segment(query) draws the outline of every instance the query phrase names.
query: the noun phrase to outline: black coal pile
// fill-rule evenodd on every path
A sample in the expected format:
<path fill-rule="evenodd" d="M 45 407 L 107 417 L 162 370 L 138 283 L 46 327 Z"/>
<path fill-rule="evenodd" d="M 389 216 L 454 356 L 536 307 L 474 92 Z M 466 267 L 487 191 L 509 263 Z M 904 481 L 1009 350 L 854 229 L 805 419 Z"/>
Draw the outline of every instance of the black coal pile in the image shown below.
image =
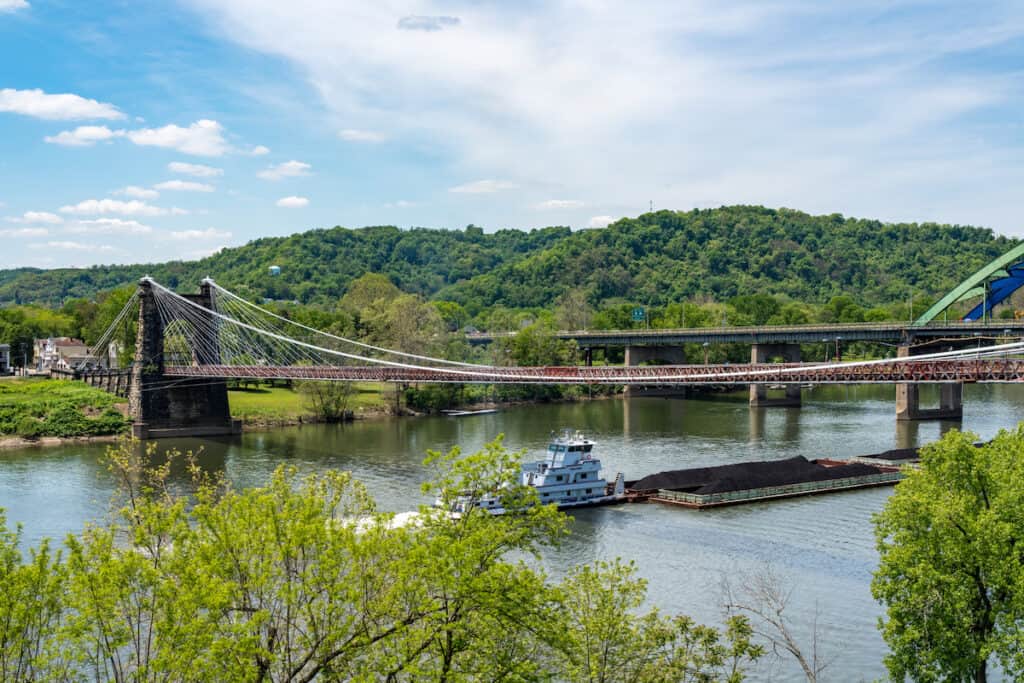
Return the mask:
<path fill-rule="evenodd" d="M 859 457 L 874 459 L 891 461 L 906 460 L 912 460 L 918 457 L 919 448 L 901 448 L 899 449 L 894 449 L 875 454 L 861 456 Z"/>
<path fill-rule="evenodd" d="M 827 467 L 812 462 L 801 456 L 783 460 L 750 462 L 710 467 L 669 471 L 653 474 L 632 483 L 630 488 L 637 491 L 649 491 L 661 489 L 700 494 L 708 494 L 845 478 L 877 474 L 883 471 L 873 466 L 853 463 L 839 466 Z"/>

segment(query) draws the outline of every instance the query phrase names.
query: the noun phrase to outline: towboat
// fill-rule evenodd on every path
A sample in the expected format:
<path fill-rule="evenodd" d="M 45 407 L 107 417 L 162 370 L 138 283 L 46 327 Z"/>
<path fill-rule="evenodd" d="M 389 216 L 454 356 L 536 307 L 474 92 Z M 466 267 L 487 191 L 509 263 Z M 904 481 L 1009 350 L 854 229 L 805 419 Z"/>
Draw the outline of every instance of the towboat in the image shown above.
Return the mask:
<path fill-rule="evenodd" d="M 617 474 L 613 484 L 609 484 L 601 475 L 601 463 L 592 453 L 595 443 L 587 438 L 579 431 L 565 429 L 560 434 L 553 433 L 544 459 L 522 464 L 519 484 L 534 488 L 541 504 L 556 504 L 559 509 L 565 509 L 610 504 L 625 500 L 623 473 Z M 453 515 L 461 515 L 474 506 L 496 515 L 506 513 L 500 494 L 473 495 L 467 492 L 457 497 L 451 506 Z M 436 504 L 442 504 L 440 498 Z"/>

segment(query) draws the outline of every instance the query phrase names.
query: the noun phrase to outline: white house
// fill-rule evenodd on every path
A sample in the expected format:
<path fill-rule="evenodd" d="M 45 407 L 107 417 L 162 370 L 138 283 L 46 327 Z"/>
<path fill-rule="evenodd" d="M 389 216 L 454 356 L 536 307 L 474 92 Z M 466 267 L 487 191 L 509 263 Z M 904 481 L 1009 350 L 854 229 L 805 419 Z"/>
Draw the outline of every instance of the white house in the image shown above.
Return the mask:
<path fill-rule="evenodd" d="M 36 367 L 37 371 L 47 371 L 52 368 L 67 369 L 75 362 L 71 359 L 80 359 L 88 355 L 89 350 L 84 341 L 67 337 L 54 337 L 56 338 L 35 339 L 34 352 Z"/>

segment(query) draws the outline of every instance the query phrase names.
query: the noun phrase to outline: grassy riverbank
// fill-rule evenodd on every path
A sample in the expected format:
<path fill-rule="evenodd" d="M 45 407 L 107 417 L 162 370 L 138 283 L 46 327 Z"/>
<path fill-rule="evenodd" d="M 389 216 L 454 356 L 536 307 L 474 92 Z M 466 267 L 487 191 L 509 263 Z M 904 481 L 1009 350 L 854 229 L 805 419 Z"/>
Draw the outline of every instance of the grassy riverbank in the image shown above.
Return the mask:
<path fill-rule="evenodd" d="M 229 400 L 232 416 L 242 420 L 245 425 L 268 425 L 291 424 L 308 421 L 315 421 L 316 417 L 301 393 L 292 388 L 260 385 L 262 386 L 229 389 Z M 385 413 L 394 401 L 393 389 L 378 383 L 357 383 L 349 399 L 348 408 L 358 417 Z"/>
<path fill-rule="evenodd" d="M 79 382 L 38 378 L 4 378 L 0 383 L 0 436 L 19 437 L 31 440 L 43 437 L 57 437 L 61 438 L 111 435 L 123 432 L 128 427 L 124 414 L 126 400 Z"/>

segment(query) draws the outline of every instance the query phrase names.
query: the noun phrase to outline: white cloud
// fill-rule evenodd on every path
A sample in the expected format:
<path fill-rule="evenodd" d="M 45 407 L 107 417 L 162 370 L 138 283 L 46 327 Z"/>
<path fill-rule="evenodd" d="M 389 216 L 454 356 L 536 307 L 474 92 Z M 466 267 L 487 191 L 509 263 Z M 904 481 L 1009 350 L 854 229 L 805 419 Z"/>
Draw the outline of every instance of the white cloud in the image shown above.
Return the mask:
<path fill-rule="evenodd" d="M 271 151 L 268 147 L 261 145 L 257 145 L 250 150 L 249 153 L 252 156 L 262 156 L 267 154 Z"/>
<path fill-rule="evenodd" d="M 113 194 L 131 197 L 139 199 L 154 199 L 159 197 L 159 193 L 155 190 L 136 186 L 127 186 L 113 192 Z"/>
<path fill-rule="evenodd" d="M 645 210 L 650 199 L 667 209 L 740 202 L 878 217 L 988 224 L 1021 234 L 1019 188 L 1024 181 L 1024 143 L 1016 114 L 1024 103 L 1016 61 L 1006 58 L 1024 38 L 1024 7 L 1018 2 L 971 3 L 856 0 L 846 3 L 731 0 L 650 0 L 637 12 L 636 3 L 557 0 L 541 3 L 456 2 L 464 30 L 406 31 L 399 40 L 382 40 L 403 16 L 439 14 L 456 5 L 382 0 L 372 3 L 317 2 L 299 12 L 277 0 L 189 0 L 215 29 L 246 47 L 288 60 L 321 97 L 330 121 L 364 122 L 436 155 L 439 172 L 470 178 L 510 178 L 553 196 L 600 198 L 602 211 L 624 216 Z M 451 220 L 487 220 L 526 225 L 545 218 L 510 197 Z M 410 29 L 437 25 L 409 17 Z"/>
<path fill-rule="evenodd" d="M 308 198 L 296 196 L 289 196 L 279 199 L 276 203 L 277 207 L 290 208 L 302 208 L 308 206 L 309 202 Z"/>
<path fill-rule="evenodd" d="M 186 128 L 171 124 L 158 128 L 140 129 L 126 132 L 127 138 L 137 145 L 174 149 L 182 153 L 203 156 L 221 156 L 229 150 L 229 146 L 223 136 L 223 127 L 215 120 L 204 119 L 195 122 Z"/>
<path fill-rule="evenodd" d="M 0 236 L 9 237 L 44 237 L 49 234 L 49 230 L 46 228 L 39 227 L 37 228 L 26 228 L 0 229 Z"/>
<path fill-rule="evenodd" d="M 213 255 L 229 247 L 225 245 L 216 246 L 201 248 L 188 251 L 182 255 L 188 260 L 196 260 L 205 258 Z"/>
<path fill-rule="evenodd" d="M 409 208 L 417 206 L 416 202 L 401 199 L 394 202 L 389 202 L 384 205 L 385 208 L 401 208 L 399 209 Z"/>
<path fill-rule="evenodd" d="M 309 175 L 310 164 L 294 160 L 291 160 L 277 165 L 273 165 L 262 171 L 257 174 L 260 178 L 267 180 L 276 181 L 288 177 L 296 177 Z"/>
<path fill-rule="evenodd" d="M 80 126 L 71 131 L 63 131 L 55 136 L 45 136 L 44 142 L 66 146 L 92 146 L 97 142 L 110 140 L 125 135 L 124 130 L 112 130 L 106 126 Z"/>
<path fill-rule="evenodd" d="M 190 211 L 182 208 L 176 207 L 172 207 L 170 210 L 170 214 L 176 216 L 189 215 Z"/>
<path fill-rule="evenodd" d="M 603 228 L 615 221 L 614 217 L 606 215 L 600 215 L 598 216 L 594 216 L 589 219 L 587 227 L 590 228 Z"/>
<path fill-rule="evenodd" d="M 27 211 L 20 217 L 7 217 L 7 222 L 30 224 L 59 224 L 63 222 L 63 218 L 58 215 L 52 213 L 39 211 Z"/>
<path fill-rule="evenodd" d="M 21 9 L 29 8 L 29 3 L 24 0 L 0 0 L 0 12 L 12 12 Z"/>
<path fill-rule="evenodd" d="M 125 220 L 117 218 L 102 218 L 89 220 L 79 220 L 67 226 L 66 231 L 70 233 L 87 234 L 147 234 L 153 231 L 151 227 L 133 220 Z"/>
<path fill-rule="evenodd" d="M 64 206 L 60 208 L 60 213 L 88 215 L 103 214 L 111 214 L 149 216 L 167 215 L 168 210 L 163 208 L 150 205 L 138 200 L 125 201 L 109 199 L 88 199 L 73 205 Z"/>
<path fill-rule="evenodd" d="M 411 15 L 401 17 L 397 23 L 397 28 L 404 30 L 415 31 L 436 32 L 451 27 L 458 26 L 461 22 L 459 17 L 451 16 L 434 16 Z"/>
<path fill-rule="evenodd" d="M 110 120 L 122 119 L 126 116 L 113 105 L 86 98 L 73 94 L 47 94 L 42 89 L 20 90 L 5 88 L 0 90 L 0 112 L 10 112 L 47 120 L 105 119 Z"/>
<path fill-rule="evenodd" d="M 109 245 L 101 245 L 65 240 L 54 240 L 43 243 L 34 243 L 27 245 L 33 249 L 56 249 L 92 252 L 115 252 L 119 250 Z"/>
<path fill-rule="evenodd" d="M 346 141 L 355 142 L 375 143 L 384 141 L 386 137 L 384 134 L 374 131 L 355 129 L 344 129 L 339 132 L 339 137 Z"/>
<path fill-rule="evenodd" d="M 199 240 L 226 239 L 231 237 L 232 233 L 228 231 L 221 231 L 211 227 L 204 230 L 194 229 L 179 231 L 174 231 L 170 233 L 171 239 L 178 240 Z"/>
<path fill-rule="evenodd" d="M 517 188 L 518 186 L 512 182 L 500 180 L 478 180 L 449 188 L 449 192 L 456 193 L 477 194 L 498 192 Z"/>
<path fill-rule="evenodd" d="M 540 210 L 552 210 L 567 209 L 582 208 L 586 204 L 582 201 L 578 200 L 556 199 L 550 199 L 536 204 L 535 207 Z"/>
<path fill-rule="evenodd" d="M 190 175 L 197 177 L 217 177 L 223 175 L 223 169 L 200 164 L 194 164 L 183 162 L 170 162 L 167 166 L 168 170 L 174 173 Z"/>
<path fill-rule="evenodd" d="M 169 180 L 157 184 L 153 186 L 156 190 L 195 192 L 203 192 L 207 193 L 215 191 L 215 187 L 209 184 L 190 181 L 174 180 Z"/>

